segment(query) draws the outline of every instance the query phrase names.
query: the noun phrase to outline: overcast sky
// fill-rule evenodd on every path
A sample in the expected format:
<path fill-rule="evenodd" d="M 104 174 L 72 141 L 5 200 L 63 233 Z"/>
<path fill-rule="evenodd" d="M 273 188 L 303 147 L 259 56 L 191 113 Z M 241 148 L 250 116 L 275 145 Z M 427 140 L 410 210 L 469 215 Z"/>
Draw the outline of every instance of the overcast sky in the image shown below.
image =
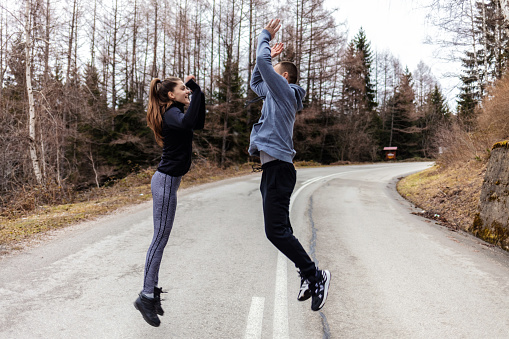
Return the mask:
<path fill-rule="evenodd" d="M 348 42 L 356 35 L 361 27 L 365 30 L 367 38 L 371 43 L 373 52 L 388 50 L 399 59 L 403 67 L 408 66 L 409 70 L 413 72 L 420 60 L 432 68 L 433 73 L 440 83 L 444 93 L 448 98 L 450 105 L 455 103 L 457 92 L 454 88 L 458 85 L 459 79 L 452 79 L 443 75 L 452 71 L 459 71 L 460 67 L 458 63 L 445 62 L 433 56 L 441 52 L 434 46 L 423 43 L 428 35 L 432 36 L 440 33 L 436 28 L 426 23 L 427 10 L 421 5 L 427 1 L 421 0 L 364 0 L 360 1 L 344 0 L 326 0 L 326 7 L 340 9 L 334 14 L 339 22 L 346 22 L 349 31 Z"/>

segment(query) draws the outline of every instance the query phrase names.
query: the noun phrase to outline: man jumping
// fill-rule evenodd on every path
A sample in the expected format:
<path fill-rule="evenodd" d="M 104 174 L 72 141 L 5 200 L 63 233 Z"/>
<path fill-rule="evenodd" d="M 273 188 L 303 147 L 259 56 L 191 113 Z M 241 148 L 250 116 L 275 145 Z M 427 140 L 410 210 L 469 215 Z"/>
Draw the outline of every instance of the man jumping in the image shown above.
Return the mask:
<path fill-rule="evenodd" d="M 325 303 L 327 297 L 331 275 L 329 271 L 318 269 L 293 233 L 289 216 L 290 199 L 296 183 L 296 171 L 293 164 L 293 159 L 296 153 L 293 147 L 293 130 L 297 111 L 303 108 L 302 100 L 305 94 L 305 90 L 296 84 L 298 76 L 298 69 L 292 62 L 284 61 L 272 67 L 272 58 L 279 55 L 283 49 L 283 43 L 276 44 L 271 50 L 269 43 L 281 27 L 279 19 L 273 19 L 259 35 L 255 65 L 250 85 L 252 89 L 257 95 L 265 97 L 260 119 L 253 127 L 250 138 L 249 153 L 260 157 L 263 172 L 260 186 L 263 202 L 263 209 L 266 235 L 275 247 L 290 259 L 300 271 L 301 279 L 301 285 L 298 300 L 303 301 L 312 297 L 311 310 L 316 311 L 321 309 Z"/>

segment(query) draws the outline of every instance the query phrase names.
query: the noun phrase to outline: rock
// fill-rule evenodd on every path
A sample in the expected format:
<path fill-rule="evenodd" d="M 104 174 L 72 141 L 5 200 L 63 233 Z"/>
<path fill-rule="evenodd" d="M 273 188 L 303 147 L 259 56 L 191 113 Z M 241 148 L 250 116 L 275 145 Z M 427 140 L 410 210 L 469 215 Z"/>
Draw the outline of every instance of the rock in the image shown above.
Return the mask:
<path fill-rule="evenodd" d="M 509 153 L 508 142 L 502 142 L 494 145 L 488 164 L 481 192 L 479 206 L 479 212 L 476 216 L 471 230 L 475 235 L 490 243 L 497 245 L 509 251 Z"/>

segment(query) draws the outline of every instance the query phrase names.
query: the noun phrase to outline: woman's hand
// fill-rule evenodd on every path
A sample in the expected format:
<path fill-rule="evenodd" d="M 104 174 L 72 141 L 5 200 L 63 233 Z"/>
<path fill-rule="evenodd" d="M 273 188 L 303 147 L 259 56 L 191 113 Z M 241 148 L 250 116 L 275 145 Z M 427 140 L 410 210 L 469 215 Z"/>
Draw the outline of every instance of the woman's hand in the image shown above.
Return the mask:
<path fill-rule="evenodd" d="M 196 81 L 196 79 L 194 75 L 188 75 L 185 79 L 185 83 L 186 83 L 190 80 L 193 79 L 191 80 Z"/>
<path fill-rule="evenodd" d="M 284 48 L 282 47 L 284 46 L 283 43 L 278 43 L 272 47 L 271 50 L 271 58 L 274 58 L 278 56 L 282 52 Z"/>

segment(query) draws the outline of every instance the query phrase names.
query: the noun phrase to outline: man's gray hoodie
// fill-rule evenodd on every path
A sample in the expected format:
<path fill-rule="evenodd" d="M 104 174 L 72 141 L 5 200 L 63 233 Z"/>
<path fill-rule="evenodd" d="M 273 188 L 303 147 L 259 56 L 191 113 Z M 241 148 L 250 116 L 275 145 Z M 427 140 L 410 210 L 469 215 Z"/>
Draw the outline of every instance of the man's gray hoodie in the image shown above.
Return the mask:
<path fill-rule="evenodd" d="M 296 112 L 303 109 L 302 101 L 305 94 L 305 90 L 296 84 L 289 84 L 284 77 L 276 73 L 272 65 L 271 50 L 269 45 L 270 37 L 270 33 L 264 29 L 258 39 L 256 63 L 252 76 L 250 85 L 252 90 L 259 96 L 265 96 L 262 113 L 258 123 L 254 124 L 251 134 L 249 152 L 250 154 L 259 156 L 259 152 L 262 151 L 275 158 L 287 162 L 292 163 L 294 157 L 296 152 L 293 148 L 293 131 L 295 120 Z"/>

